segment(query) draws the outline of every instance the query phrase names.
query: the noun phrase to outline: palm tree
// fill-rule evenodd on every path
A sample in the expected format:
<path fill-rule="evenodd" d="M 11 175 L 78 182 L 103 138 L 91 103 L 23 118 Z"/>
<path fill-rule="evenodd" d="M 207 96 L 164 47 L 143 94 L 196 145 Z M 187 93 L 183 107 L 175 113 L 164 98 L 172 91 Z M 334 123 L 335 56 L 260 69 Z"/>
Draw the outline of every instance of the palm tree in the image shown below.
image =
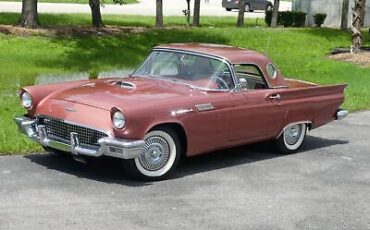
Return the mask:
<path fill-rule="evenodd" d="M 351 27 L 352 33 L 352 50 L 355 54 L 356 53 L 360 52 L 360 50 L 362 43 L 361 27 L 362 27 L 364 19 L 363 17 L 364 17 L 363 11 L 366 4 L 366 0 L 355 0 L 355 4 L 353 8 L 352 15 L 352 23 Z"/>

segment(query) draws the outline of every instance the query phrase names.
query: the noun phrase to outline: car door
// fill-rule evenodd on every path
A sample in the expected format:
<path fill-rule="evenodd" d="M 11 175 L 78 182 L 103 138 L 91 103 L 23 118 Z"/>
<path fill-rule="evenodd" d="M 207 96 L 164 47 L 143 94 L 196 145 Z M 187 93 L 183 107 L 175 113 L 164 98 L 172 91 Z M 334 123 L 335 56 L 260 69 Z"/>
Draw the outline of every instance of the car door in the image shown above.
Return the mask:
<path fill-rule="evenodd" d="M 247 0 L 246 3 L 247 4 L 249 4 L 250 8 L 250 10 L 255 10 L 257 6 L 258 3 L 256 2 L 259 0 Z"/>
<path fill-rule="evenodd" d="M 233 142 L 250 142 L 256 140 L 268 139 L 276 136 L 280 131 L 285 114 L 280 104 L 278 90 L 276 89 L 269 89 L 262 73 L 262 72 L 257 65 L 247 64 L 235 66 L 235 70 L 240 90 L 236 92 L 231 93 L 230 97 L 233 102 L 234 107 L 229 108 L 225 125 L 227 132 L 227 140 Z"/>

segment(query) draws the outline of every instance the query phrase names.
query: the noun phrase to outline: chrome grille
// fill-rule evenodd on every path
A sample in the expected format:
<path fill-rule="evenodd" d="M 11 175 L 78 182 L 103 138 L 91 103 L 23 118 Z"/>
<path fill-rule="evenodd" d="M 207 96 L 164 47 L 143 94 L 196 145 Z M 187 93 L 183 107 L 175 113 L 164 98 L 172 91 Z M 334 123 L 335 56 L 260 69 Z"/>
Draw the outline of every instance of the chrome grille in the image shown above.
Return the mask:
<path fill-rule="evenodd" d="M 84 145 L 97 147 L 99 146 L 98 142 L 99 138 L 108 137 L 108 135 L 102 132 L 96 130 L 73 124 L 67 123 L 65 121 L 53 118 L 47 117 L 39 117 L 39 124 L 45 125 L 46 132 L 49 138 L 55 138 L 60 139 L 64 142 L 70 144 L 70 133 L 74 132 L 77 133 L 78 140 L 80 145 Z"/>

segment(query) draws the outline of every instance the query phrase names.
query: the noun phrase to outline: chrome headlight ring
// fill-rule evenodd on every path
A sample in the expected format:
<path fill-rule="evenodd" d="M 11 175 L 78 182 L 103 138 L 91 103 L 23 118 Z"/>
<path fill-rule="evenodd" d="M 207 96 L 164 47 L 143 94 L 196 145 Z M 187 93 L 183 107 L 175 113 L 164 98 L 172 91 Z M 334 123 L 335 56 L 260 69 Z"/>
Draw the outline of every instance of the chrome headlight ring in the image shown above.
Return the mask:
<path fill-rule="evenodd" d="M 124 116 L 122 112 L 118 110 L 116 111 L 112 114 L 112 120 L 113 126 L 117 129 L 122 129 L 125 125 L 126 121 Z"/>
<path fill-rule="evenodd" d="M 23 107 L 27 109 L 28 109 L 32 108 L 33 104 L 32 98 L 30 94 L 28 92 L 24 91 L 21 95 L 21 102 Z"/>

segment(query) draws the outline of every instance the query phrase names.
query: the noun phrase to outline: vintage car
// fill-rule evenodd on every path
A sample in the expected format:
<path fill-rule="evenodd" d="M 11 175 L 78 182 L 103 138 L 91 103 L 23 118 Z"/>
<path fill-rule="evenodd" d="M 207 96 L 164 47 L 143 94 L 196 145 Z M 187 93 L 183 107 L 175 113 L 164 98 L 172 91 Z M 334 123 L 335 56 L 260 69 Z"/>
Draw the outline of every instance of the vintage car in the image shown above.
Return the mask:
<path fill-rule="evenodd" d="M 303 142 L 307 131 L 321 126 L 336 119 L 344 118 L 348 112 L 338 107 L 343 103 L 345 84 L 324 86 L 298 80 L 284 78 L 268 57 L 252 50 L 222 45 L 189 43 L 160 45 L 154 48 L 144 62 L 131 74 L 125 77 L 93 80 L 84 80 L 45 85 L 30 86 L 20 89 L 21 104 L 27 111 L 26 115 L 14 118 L 20 129 L 32 139 L 42 145 L 45 149 L 54 153 L 67 152 L 74 156 L 87 156 L 92 157 L 109 156 L 122 159 L 124 169 L 138 178 L 149 180 L 158 180 L 164 178 L 173 172 L 182 157 L 192 156 L 230 147 L 268 140 L 274 140 L 279 151 L 283 153 L 291 153 L 297 151 Z"/>

